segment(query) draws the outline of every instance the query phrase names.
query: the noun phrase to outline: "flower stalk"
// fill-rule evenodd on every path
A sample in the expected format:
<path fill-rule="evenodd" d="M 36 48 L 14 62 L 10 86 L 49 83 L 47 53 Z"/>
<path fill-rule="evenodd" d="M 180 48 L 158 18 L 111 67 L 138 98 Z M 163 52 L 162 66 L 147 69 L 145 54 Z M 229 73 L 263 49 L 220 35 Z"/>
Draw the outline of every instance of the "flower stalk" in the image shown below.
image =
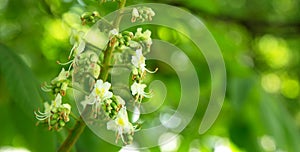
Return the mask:
<path fill-rule="evenodd" d="M 86 126 L 82 118 L 86 113 L 88 113 L 87 108 L 84 109 L 86 110 L 84 110 L 71 131 L 70 131 L 68 136 L 58 150 L 58 152 L 67 152 L 71 150 L 71 149 L 79 138 Z M 112 51 L 113 53 L 115 43 L 115 39 L 114 38 L 108 43 L 110 43 L 105 51 L 104 56 L 103 67 L 102 67 L 100 72 L 99 79 L 101 79 L 105 82 L 107 79 L 110 67 L 111 57 L 112 59 Z M 116 17 L 113 23 L 114 28 L 118 28 L 119 25 L 122 17 L 120 14 L 122 13 L 122 8 L 124 8 L 126 3 L 126 0 L 120 0 L 119 3 L 119 7 L 120 11 L 118 12 Z"/>

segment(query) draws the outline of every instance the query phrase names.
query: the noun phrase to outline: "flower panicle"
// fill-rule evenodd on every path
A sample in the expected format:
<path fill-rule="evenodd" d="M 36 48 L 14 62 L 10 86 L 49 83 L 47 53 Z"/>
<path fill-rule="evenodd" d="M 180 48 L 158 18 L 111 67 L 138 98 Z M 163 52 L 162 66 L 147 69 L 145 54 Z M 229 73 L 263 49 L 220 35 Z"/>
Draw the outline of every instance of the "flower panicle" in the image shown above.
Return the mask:
<path fill-rule="evenodd" d="M 84 109 L 89 105 L 91 119 L 103 119 L 107 121 L 106 126 L 108 130 L 116 131 L 116 142 L 118 142 L 120 138 L 124 144 L 130 144 L 133 140 L 134 133 L 140 129 L 141 125 L 139 122 L 137 124 L 130 122 L 128 116 L 124 99 L 121 97 L 113 93 L 111 89 L 111 83 L 105 80 L 99 79 L 100 72 L 103 67 L 101 64 L 105 57 L 102 51 L 99 56 L 94 50 L 85 49 L 86 46 L 93 46 L 87 43 L 86 42 L 83 37 L 84 33 L 82 32 L 73 30 L 70 38 L 70 42 L 73 46 L 70 52 L 68 59 L 69 61 L 65 63 L 57 62 L 63 66 L 69 65 L 68 70 L 62 69 L 58 75 L 49 84 L 45 83 L 42 87 L 42 90 L 52 93 L 55 97 L 50 104 L 46 102 L 44 104 L 44 111 L 38 110 L 34 112 L 35 116 L 39 123 L 46 124 L 50 130 L 54 130 L 58 131 L 64 127 L 70 120 L 69 116 L 71 111 L 71 106 L 68 104 L 62 104 L 62 96 L 66 96 L 66 90 L 73 85 L 71 85 L 73 73 L 79 79 L 88 77 L 92 78 L 90 82 L 94 82 L 89 92 L 86 92 L 85 100 L 81 102 Z M 146 65 L 144 53 L 148 53 L 152 44 L 151 31 L 139 28 L 134 32 L 124 31 L 120 33 L 119 28 L 111 27 L 110 23 L 105 20 L 97 23 L 101 32 L 101 27 L 108 29 L 104 32 L 108 35 L 108 39 L 115 43 L 107 43 L 108 47 L 113 47 L 112 64 L 116 61 L 115 57 L 117 52 L 122 57 L 127 56 L 126 61 L 132 62 L 125 65 L 132 70 L 132 82 L 130 86 L 130 91 L 136 102 L 141 103 L 144 98 L 152 98 L 152 92 L 146 92 L 147 84 L 142 81 L 144 80 L 146 73 L 154 73 L 158 70 L 157 68 L 153 71 L 146 68 Z M 151 8 L 145 7 L 139 7 L 137 8 L 133 8 L 131 22 L 142 21 L 151 21 L 155 13 Z M 96 23 L 101 17 L 98 12 L 85 12 L 81 17 L 82 24 L 88 24 L 88 25 Z M 81 68 L 73 68 L 75 67 L 83 67 Z"/>
<path fill-rule="evenodd" d="M 53 129 L 57 131 L 61 130 L 70 119 L 69 120 L 69 115 L 71 111 L 71 106 L 68 104 L 62 104 L 61 97 L 60 93 L 59 95 L 58 93 L 56 97 L 51 103 L 51 105 L 49 105 L 46 101 L 44 104 L 44 112 L 41 112 L 38 108 L 38 112 L 34 111 L 36 118 L 39 122 L 37 123 L 43 123 L 48 125 L 48 129 L 51 130 Z"/>
<path fill-rule="evenodd" d="M 53 79 L 50 83 L 51 84 L 44 83 L 41 87 L 42 90 L 46 92 L 51 92 L 55 95 L 59 93 L 60 95 L 64 96 L 66 95 L 66 91 L 70 83 L 70 71 L 65 71 L 65 70 L 63 67 L 62 69 L 58 76 Z"/>
<path fill-rule="evenodd" d="M 150 98 L 152 97 L 151 92 L 148 93 L 144 91 L 147 86 L 146 84 L 142 83 L 142 81 L 144 78 L 146 72 L 150 73 L 154 73 L 157 72 L 158 68 L 157 68 L 153 71 L 151 71 L 146 68 L 146 64 L 145 61 L 146 59 L 143 54 L 142 49 L 137 49 L 135 53 L 136 54 L 132 56 L 131 60 L 132 66 L 133 64 L 132 72 L 132 76 L 133 82 L 130 88 L 131 90 L 132 95 L 135 97 L 135 102 L 141 103 L 144 97 L 146 98 Z"/>

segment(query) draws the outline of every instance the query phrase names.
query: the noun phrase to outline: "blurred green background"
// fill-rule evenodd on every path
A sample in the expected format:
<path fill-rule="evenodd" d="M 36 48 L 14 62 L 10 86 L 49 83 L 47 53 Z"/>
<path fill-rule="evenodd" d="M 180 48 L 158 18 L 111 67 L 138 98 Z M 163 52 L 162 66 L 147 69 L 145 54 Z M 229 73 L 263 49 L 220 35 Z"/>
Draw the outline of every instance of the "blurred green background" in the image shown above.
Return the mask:
<path fill-rule="evenodd" d="M 201 94 L 197 112 L 192 121 L 168 148 L 164 147 L 155 147 L 147 150 L 152 151 L 214 151 L 218 152 L 241 151 L 257 152 L 262 151 L 272 152 L 277 151 L 300 152 L 300 101 L 299 95 L 300 89 L 299 80 L 300 72 L 299 68 L 300 64 L 300 1 L 296 0 L 197 0 L 128 0 L 127 5 L 149 2 L 155 2 L 168 4 L 182 8 L 196 15 L 203 21 L 215 38 L 221 49 L 225 61 L 227 73 L 227 89 L 225 101 L 221 112 L 217 120 L 207 133 L 200 135 L 198 132 L 200 121 L 207 107 L 211 87 L 209 70 L 203 56 L 192 59 L 198 66 L 197 70 L 201 86 Z M 36 127 L 33 111 L 41 107 L 44 101 L 50 101 L 52 97 L 40 90 L 40 84 L 45 81 L 49 82 L 60 71 L 60 67 L 56 64 L 57 60 L 66 61 L 69 51 L 72 47 L 68 40 L 72 29 L 89 30 L 81 25 L 80 16 L 83 12 L 97 10 L 104 15 L 116 9 L 115 3 L 109 2 L 100 7 L 96 1 L 90 0 L 42 0 L 38 1 L 30 0 L 0 0 L 0 138 L 0 151 L 5 151 L 14 147 L 22 150 L 37 151 L 55 151 L 67 134 L 67 130 L 57 133 L 48 131 L 41 126 Z M 80 138 L 74 150 L 81 151 L 117 151 L 121 148 L 114 146 L 100 139 L 87 128 Z M 174 43 L 181 48 L 190 49 L 196 48 L 187 42 L 175 32 L 163 27 L 154 27 L 152 31 L 153 37 Z M 174 85 L 172 81 L 167 100 L 174 100 L 178 99 L 178 82 L 174 80 Z M 158 76 L 160 80 L 175 78 L 169 70 L 160 70 Z M 70 102 L 73 106 L 73 110 L 76 114 L 75 105 L 71 94 L 64 100 Z M 67 127 L 72 128 L 72 121 Z M 169 107 L 166 102 L 163 107 Z M 149 121 L 155 118 L 147 117 Z M 178 103 L 174 103 L 175 108 Z"/>

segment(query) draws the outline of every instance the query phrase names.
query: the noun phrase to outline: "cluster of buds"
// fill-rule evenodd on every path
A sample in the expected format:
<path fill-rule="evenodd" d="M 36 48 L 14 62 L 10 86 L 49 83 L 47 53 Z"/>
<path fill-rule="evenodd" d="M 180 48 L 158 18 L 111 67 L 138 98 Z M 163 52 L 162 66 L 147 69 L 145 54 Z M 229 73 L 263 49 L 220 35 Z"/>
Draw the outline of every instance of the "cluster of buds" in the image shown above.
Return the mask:
<path fill-rule="evenodd" d="M 91 25 L 97 22 L 101 17 L 99 13 L 100 12 L 94 11 L 92 12 L 86 12 L 82 14 L 80 19 L 81 19 L 83 25 L 87 24 L 91 24 Z"/>
<path fill-rule="evenodd" d="M 142 22 L 147 21 L 151 21 L 153 16 L 155 16 L 155 12 L 150 8 L 148 7 L 136 7 L 138 8 L 133 8 L 132 11 L 132 16 L 131 21 L 134 22 L 138 21 Z"/>
<path fill-rule="evenodd" d="M 63 96 L 65 96 L 67 88 L 70 82 L 69 77 L 70 77 L 70 73 L 69 71 L 65 71 L 65 70 L 63 67 L 62 69 L 58 76 L 53 79 L 50 84 L 50 85 L 46 83 L 42 86 L 42 90 L 44 90 L 46 92 L 52 92 L 54 94 L 58 94 L 58 93 L 62 95 Z"/>
<path fill-rule="evenodd" d="M 75 67 L 74 72 L 77 77 L 82 77 L 80 78 L 91 76 L 92 78 L 96 78 L 99 76 L 100 72 L 99 58 L 97 54 L 98 53 L 96 53 L 92 51 L 85 51 L 80 54 L 81 55 L 76 56 L 74 64 L 74 66 L 80 67 L 81 68 L 76 68 Z"/>
<path fill-rule="evenodd" d="M 117 50 L 124 50 L 124 48 L 129 47 L 133 37 L 134 37 L 134 34 L 133 33 L 128 31 L 125 31 L 117 35 L 116 36 L 117 44 L 115 46 Z"/>
<path fill-rule="evenodd" d="M 48 124 L 49 131 L 53 129 L 57 131 L 64 127 L 66 123 L 70 120 L 69 117 L 69 115 L 71 111 L 71 106 L 68 104 L 62 104 L 61 94 L 57 94 L 56 98 L 52 102 L 50 106 L 47 101 L 44 104 L 44 112 L 42 112 L 39 110 L 36 112 L 34 112 L 36 117 L 39 121 L 38 123 Z"/>
<path fill-rule="evenodd" d="M 117 116 L 117 115 L 121 108 L 125 106 L 125 101 L 119 96 L 113 96 L 111 99 L 105 100 L 103 104 L 102 103 L 102 107 L 106 115 L 107 116 L 111 119 L 115 119 Z"/>
<path fill-rule="evenodd" d="M 150 50 L 151 44 L 152 46 L 151 31 L 147 30 L 143 32 L 142 33 L 142 28 L 138 28 L 137 31 L 132 39 L 135 41 L 140 43 L 141 44 L 143 45 L 141 46 L 147 49 L 147 52 L 151 51 Z"/>
<path fill-rule="evenodd" d="M 152 44 L 151 33 L 151 31 L 147 30 L 144 31 L 144 33 L 142 28 L 137 28 L 137 30 L 133 35 L 133 32 L 128 31 L 124 31 L 120 33 L 118 33 L 118 30 L 114 29 L 109 32 L 109 35 L 110 41 L 114 36 L 115 40 L 115 47 L 116 51 L 114 52 L 119 52 L 126 53 L 125 51 L 135 50 L 144 48 L 146 51 L 146 53 L 150 51 L 150 48 Z"/>

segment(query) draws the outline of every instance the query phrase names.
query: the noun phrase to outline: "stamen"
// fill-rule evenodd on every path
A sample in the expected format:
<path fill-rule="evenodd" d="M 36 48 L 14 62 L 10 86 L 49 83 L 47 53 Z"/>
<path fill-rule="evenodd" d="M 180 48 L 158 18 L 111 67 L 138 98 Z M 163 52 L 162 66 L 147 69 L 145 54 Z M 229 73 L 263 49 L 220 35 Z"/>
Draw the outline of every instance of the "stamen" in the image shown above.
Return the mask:
<path fill-rule="evenodd" d="M 52 90 L 48 88 L 42 86 L 42 88 L 41 86 L 42 91 L 47 92 L 51 92 Z"/>
<path fill-rule="evenodd" d="M 149 73 L 154 73 L 158 71 L 158 68 L 157 68 L 153 71 L 151 71 L 146 68 L 144 69 Z"/>
<path fill-rule="evenodd" d="M 45 92 L 51 92 L 52 90 L 52 88 L 51 90 L 52 86 L 47 84 L 45 81 L 41 86 L 41 89 Z"/>
<path fill-rule="evenodd" d="M 68 69 L 68 72 L 70 72 L 70 71 L 73 66 L 75 61 L 73 59 L 74 62 L 71 63 Z M 71 61 L 72 61 L 72 60 L 71 59 Z"/>
<path fill-rule="evenodd" d="M 76 48 L 76 46 L 74 45 L 70 52 L 70 53 L 68 57 L 69 61 L 71 57 L 71 56 Z"/>
<path fill-rule="evenodd" d="M 57 64 L 62 65 L 67 65 L 73 62 L 73 60 L 71 60 L 65 63 L 61 63 L 60 61 L 57 61 Z"/>
<path fill-rule="evenodd" d="M 47 82 L 45 82 L 44 81 L 43 86 L 51 88 L 52 86 L 50 84 L 49 86 Z"/>

